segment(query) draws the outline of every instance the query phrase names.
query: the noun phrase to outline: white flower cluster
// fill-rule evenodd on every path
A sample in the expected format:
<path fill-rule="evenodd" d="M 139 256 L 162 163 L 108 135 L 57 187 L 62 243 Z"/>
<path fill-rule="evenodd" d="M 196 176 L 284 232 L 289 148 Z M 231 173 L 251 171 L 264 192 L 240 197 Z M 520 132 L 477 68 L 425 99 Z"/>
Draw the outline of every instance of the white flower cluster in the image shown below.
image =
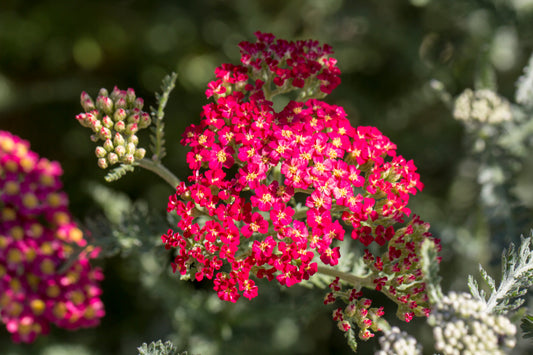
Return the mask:
<path fill-rule="evenodd" d="M 441 301 L 433 311 L 428 319 L 428 323 L 433 326 L 433 330 L 435 341 L 435 348 L 444 355 L 475 354 L 507 354 L 515 345 L 516 328 L 507 317 L 486 312 L 484 304 L 473 299 L 470 294 L 449 292 L 449 295 L 443 297 Z"/>
<path fill-rule="evenodd" d="M 398 327 L 392 327 L 390 331 L 385 332 L 384 335 L 379 338 L 379 341 L 381 349 L 374 354 L 377 355 L 422 355 L 422 347 L 417 343 L 416 339 L 409 335 L 405 332 L 401 331 Z"/>
<path fill-rule="evenodd" d="M 511 120 L 512 116 L 511 107 L 508 101 L 492 91 L 486 89 L 474 91 L 470 89 L 466 89 L 455 101 L 455 105 L 453 114 L 455 119 L 467 122 L 476 121 L 486 123 L 495 124 Z"/>

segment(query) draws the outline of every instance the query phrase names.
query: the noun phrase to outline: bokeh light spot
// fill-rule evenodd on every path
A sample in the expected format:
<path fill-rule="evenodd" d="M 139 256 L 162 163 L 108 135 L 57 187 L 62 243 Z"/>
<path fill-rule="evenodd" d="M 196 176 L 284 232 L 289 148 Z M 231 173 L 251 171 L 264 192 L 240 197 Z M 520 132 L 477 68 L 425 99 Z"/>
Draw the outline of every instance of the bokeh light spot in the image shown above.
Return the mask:
<path fill-rule="evenodd" d="M 94 69 L 100 65 L 103 59 L 103 55 L 102 50 L 99 44 L 93 39 L 88 37 L 84 37 L 77 40 L 73 47 L 73 56 L 76 63 L 82 68 L 86 70 L 90 70 Z"/>

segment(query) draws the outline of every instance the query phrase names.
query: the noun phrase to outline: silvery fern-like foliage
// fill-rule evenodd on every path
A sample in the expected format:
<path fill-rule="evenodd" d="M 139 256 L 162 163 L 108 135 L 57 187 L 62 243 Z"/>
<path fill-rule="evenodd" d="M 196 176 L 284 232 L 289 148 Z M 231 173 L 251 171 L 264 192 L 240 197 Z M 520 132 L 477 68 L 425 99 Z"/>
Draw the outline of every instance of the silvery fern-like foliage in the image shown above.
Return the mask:
<path fill-rule="evenodd" d="M 168 341 L 164 343 L 160 339 L 156 342 L 152 342 L 148 345 L 149 344 L 144 343 L 136 349 L 139 351 L 138 355 L 187 355 L 187 352 L 179 353 L 172 342 Z"/>
<path fill-rule="evenodd" d="M 528 65 L 524 69 L 524 73 L 517 82 L 517 87 L 515 97 L 516 102 L 523 105 L 529 109 L 533 108 L 533 54 L 529 60 Z"/>
<path fill-rule="evenodd" d="M 164 116 L 164 112 L 170 93 L 174 88 L 177 77 L 177 73 L 172 73 L 166 76 L 165 77 L 162 82 L 161 89 L 161 93 L 155 93 L 158 106 L 157 110 L 150 106 L 151 114 L 154 124 L 151 128 L 152 134 L 150 137 L 151 143 L 150 147 L 153 154 L 152 159 L 157 162 L 160 162 L 162 158 L 166 155 L 164 133 L 164 124 L 163 120 Z"/>
<path fill-rule="evenodd" d="M 134 170 L 134 166 L 130 165 L 122 164 L 121 165 L 117 167 L 112 170 L 104 177 L 107 182 L 111 182 L 119 180 L 121 178 L 129 172 L 135 171 Z"/>
<path fill-rule="evenodd" d="M 162 227 L 173 225 L 178 221 L 165 218 L 150 210 L 147 204 L 141 201 L 132 201 L 124 194 L 100 184 L 87 184 L 87 192 L 102 209 L 103 215 L 98 215 L 85 219 L 84 225 L 93 237 L 95 245 L 102 247 L 101 255 L 111 256 L 119 254 L 126 256 L 132 253 L 141 252 L 146 252 L 160 245 L 160 232 Z"/>
<path fill-rule="evenodd" d="M 442 279 L 439 273 L 438 251 L 437 245 L 433 242 L 427 240 L 423 242 L 421 249 L 422 270 L 424 275 L 428 291 L 427 292 L 430 299 L 432 303 L 437 303 L 443 296 L 442 290 L 440 285 Z"/>
<path fill-rule="evenodd" d="M 521 237 L 521 245 L 517 251 L 511 242 L 509 249 L 504 251 L 502 255 L 502 280 L 497 288 L 494 279 L 480 266 L 480 272 L 483 279 L 487 285 L 490 291 L 488 298 L 486 292 L 480 288 L 476 280 L 470 274 L 468 284 L 472 296 L 477 300 L 484 303 L 486 307 L 486 311 L 491 313 L 502 314 L 516 309 L 522 305 L 524 301 L 523 296 L 527 293 L 527 289 L 533 285 L 533 250 L 531 249 L 532 241 L 531 237 L 525 238 Z"/>

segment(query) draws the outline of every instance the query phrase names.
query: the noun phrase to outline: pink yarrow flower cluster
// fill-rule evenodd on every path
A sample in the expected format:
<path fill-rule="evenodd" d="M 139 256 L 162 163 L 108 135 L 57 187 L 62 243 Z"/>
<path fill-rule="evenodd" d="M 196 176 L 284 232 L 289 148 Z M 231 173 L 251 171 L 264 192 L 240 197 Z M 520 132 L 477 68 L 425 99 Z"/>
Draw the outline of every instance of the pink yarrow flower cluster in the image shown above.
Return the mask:
<path fill-rule="evenodd" d="M 91 268 L 89 261 L 97 252 L 83 253 L 73 261 L 66 264 L 75 251 L 75 247 L 84 247 L 86 243 L 83 234 L 73 221 L 68 209 L 68 200 L 66 194 L 61 191 L 62 185 L 59 178 L 62 173 L 59 163 L 40 158 L 35 152 L 31 151 L 28 142 L 8 132 L 0 131 L 0 317 L 15 342 L 33 342 L 37 336 L 48 332 L 50 323 L 62 328 L 71 329 L 96 326 L 104 313 L 99 282 L 104 278 L 99 268 Z"/>
<path fill-rule="evenodd" d="M 337 60 L 329 56 L 334 52 L 329 45 L 321 45 L 316 41 L 311 40 L 291 42 L 281 39 L 276 39 L 272 34 L 256 32 L 257 39 L 256 43 L 244 42 L 240 43 L 242 65 L 224 64 L 215 70 L 216 80 L 209 83 L 206 92 L 207 97 L 213 96 L 217 97 L 229 95 L 235 90 L 263 89 L 267 96 L 305 88 L 305 90 L 300 90 L 300 97 L 323 97 L 332 92 L 334 88 L 340 84 L 340 69 L 336 66 Z"/>
<path fill-rule="evenodd" d="M 177 255 L 172 265 L 174 271 L 186 277 L 214 279 L 214 288 L 221 299 L 234 302 L 242 296 L 250 299 L 257 296 L 258 289 L 253 278 L 275 279 L 282 285 L 291 286 L 307 279 L 317 272 L 319 265 L 337 266 L 341 255 L 338 244 L 348 234 L 366 247 L 373 243 L 384 246 L 397 237 L 396 225 L 411 214 L 407 206 L 409 198 L 423 187 L 413 163 L 396 154 L 396 146 L 375 127 L 352 127 L 342 107 L 331 105 L 317 99 L 330 92 L 340 81 L 330 47 L 311 41 L 290 42 L 276 39 L 270 34 L 257 33 L 257 43 L 241 42 L 241 65 L 224 64 L 215 71 L 217 79 L 208 85 L 207 97 L 213 97 L 215 101 L 204 106 L 200 124 L 190 126 L 183 135 L 182 143 L 190 147 L 187 161 L 192 172 L 187 183 L 181 183 L 169 201 L 168 211 L 175 211 L 181 218 L 178 224 L 179 231 L 170 230 L 161 237 L 167 248 L 176 248 Z M 291 101 L 278 113 L 273 108 L 272 96 L 293 91 L 299 92 L 299 101 Z M 376 285 L 380 290 L 386 280 Z"/>
<path fill-rule="evenodd" d="M 375 256 L 366 248 L 363 259 L 372 277 L 368 280 L 363 281 L 364 285 L 358 285 L 354 287 L 343 287 L 338 277 L 329 285 L 330 289 L 324 300 L 324 304 L 332 304 L 340 300 L 347 306 L 338 308 L 333 312 L 333 317 L 342 331 L 353 334 L 354 324 L 359 330 L 359 339 L 366 340 L 374 336 L 373 332 L 380 331 L 378 319 L 383 315 L 383 307 L 367 309 L 373 301 L 361 298 L 363 294 L 361 286 L 367 286 L 381 292 L 393 300 L 398 305 L 397 316 L 408 323 L 416 316 L 428 316 L 430 312 L 430 305 L 426 288 L 426 282 L 421 257 L 424 242 L 429 240 L 435 243 L 436 249 L 440 250 L 439 240 L 432 238 L 429 232 L 429 224 L 422 221 L 418 216 L 414 216 L 405 227 L 398 228 L 387 244 L 387 248 L 381 255 Z M 350 344 L 354 337 L 347 335 Z M 383 229 L 378 225 L 375 229 Z M 435 262 L 440 262 L 439 256 Z"/>

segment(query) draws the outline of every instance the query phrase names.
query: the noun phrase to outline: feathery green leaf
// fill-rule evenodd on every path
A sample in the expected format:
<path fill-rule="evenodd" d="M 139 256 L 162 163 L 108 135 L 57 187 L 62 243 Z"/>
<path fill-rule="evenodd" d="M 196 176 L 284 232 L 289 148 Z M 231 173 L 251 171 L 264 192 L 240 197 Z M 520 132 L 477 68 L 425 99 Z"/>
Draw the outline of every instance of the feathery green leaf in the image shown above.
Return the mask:
<path fill-rule="evenodd" d="M 110 182 L 118 180 L 122 177 L 129 172 L 135 171 L 134 170 L 134 165 L 130 165 L 122 164 L 119 167 L 115 168 L 108 173 L 105 177 L 106 182 Z"/>
<path fill-rule="evenodd" d="M 490 295 L 487 301 L 486 294 L 479 286 L 472 276 L 469 276 L 468 286 L 473 297 L 481 302 L 485 303 L 488 312 L 493 312 L 500 314 L 508 312 L 516 309 L 522 305 L 524 301 L 523 296 L 527 293 L 527 289 L 533 285 L 533 251 L 531 248 L 532 237 L 525 238 L 521 237 L 520 249 L 516 250 L 515 245 L 511 243 L 509 249 L 504 251 L 502 255 L 502 279 L 497 289 L 494 279 L 480 266 L 480 274 L 490 290 Z"/>
<path fill-rule="evenodd" d="M 160 162 L 162 158 L 166 155 L 164 133 L 164 125 L 163 121 L 164 115 L 164 110 L 166 106 L 170 92 L 174 89 L 177 77 L 177 73 L 172 73 L 164 77 L 161 87 L 161 94 L 157 93 L 155 94 L 158 105 L 157 111 L 151 106 L 151 114 L 154 124 L 151 128 L 152 134 L 150 138 L 151 142 L 150 148 L 153 154 L 152 159 L 157 162 Z"/>

